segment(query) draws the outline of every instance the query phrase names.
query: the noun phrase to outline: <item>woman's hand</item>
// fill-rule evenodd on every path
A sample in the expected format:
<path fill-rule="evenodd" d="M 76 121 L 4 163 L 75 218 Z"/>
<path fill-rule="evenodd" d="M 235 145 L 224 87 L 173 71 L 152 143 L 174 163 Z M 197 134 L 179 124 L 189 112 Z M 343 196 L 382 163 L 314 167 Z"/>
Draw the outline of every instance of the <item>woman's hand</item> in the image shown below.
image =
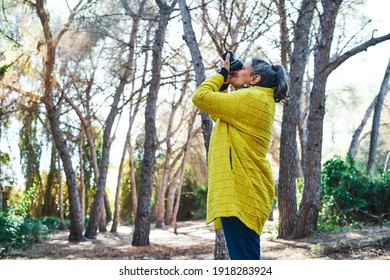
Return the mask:
<path fill-rule="evenodd" d="M 230 53 L 227 53 L 226 58 L 224 61 L 222 57 L 221 60 L 221 67 L 225 68 L 229 74 L 228 75 L 228 76 L 226 80 L 223 84 L 230 84 L 231 75 L 230 74 Z"/>
<path fill-rule="evenodd" d="M 223 66 L 230 74 L 230 53 L 227 53 L 225 61 L 223 61 L 222 57 L 221 59 L 223 63 L 222 66 L 223 64 L 222 68 Z"/>

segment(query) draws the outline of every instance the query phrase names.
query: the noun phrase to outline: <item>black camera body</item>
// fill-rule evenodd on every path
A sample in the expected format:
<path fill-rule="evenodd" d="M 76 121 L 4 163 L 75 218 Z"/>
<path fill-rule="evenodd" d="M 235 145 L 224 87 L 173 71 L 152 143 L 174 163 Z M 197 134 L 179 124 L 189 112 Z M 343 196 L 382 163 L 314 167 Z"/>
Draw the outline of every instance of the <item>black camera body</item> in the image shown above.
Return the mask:
<path fill-rule="evenodd" d="M 229 52 L 230 56 L 230 72 L 232 72 L 240 69 L 243 68 L 243 64 L 241 60 L 235 58 L 234 53 L 231 51 L 226 51 L 222 56 L 223 60 L 226 60 L 226 57 Z"/>

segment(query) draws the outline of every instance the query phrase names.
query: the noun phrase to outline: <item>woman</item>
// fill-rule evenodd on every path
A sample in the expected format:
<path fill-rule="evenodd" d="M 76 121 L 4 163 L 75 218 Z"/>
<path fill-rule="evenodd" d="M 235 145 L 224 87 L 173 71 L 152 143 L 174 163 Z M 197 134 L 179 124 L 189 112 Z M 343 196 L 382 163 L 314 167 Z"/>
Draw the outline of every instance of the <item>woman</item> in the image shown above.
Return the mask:
<path fill-rule="evenodd" d="M 207 78 L 197 89 L 192 98 L 193 103 L 200 109 L 209 114 L 212 120 L 216 122 L 211 135 L 208 158 L 209 174 L 209 185 L 207 207 L 207 223 L 214 221 L 216 229 L 223 229 L 229 253 L 230 259 L 260 259 L 260 235 L 264 225 L 270 213 L 274 196 L 274 183 L 269 162 L 266 158 L 271 139 L 275 107 L 275 103 L 286 99 L 288 88 L 286 76 L 283 67 L 279 65 L 272 65 L 259 58 L 255 58 L 244 64 L 242 68 L 230 73 L 230 55 L 227 54 L 221 71 Z M 229 84 L 236 90 L 229 93 L 227 89 Z"/>

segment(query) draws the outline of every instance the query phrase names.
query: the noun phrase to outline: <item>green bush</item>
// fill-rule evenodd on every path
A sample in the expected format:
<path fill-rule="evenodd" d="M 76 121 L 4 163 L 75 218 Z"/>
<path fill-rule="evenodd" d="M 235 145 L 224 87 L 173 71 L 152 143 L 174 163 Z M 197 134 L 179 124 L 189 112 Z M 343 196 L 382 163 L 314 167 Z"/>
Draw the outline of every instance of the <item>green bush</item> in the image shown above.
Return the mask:
<path fill-rule="evenodd" d="M 178 221 L 205 219 L 206 215 L 207 188 L 204 186 L 199 186 L 194 178 L 186 177 L 183 183 L 182 190 L 182 194 L 180 202 L 180 205 L 178 213 Z"/>
<path fill-rule="evenodd" d="M 47 217 L 39 218 L 39 219 L 42 223 L 42 224 L 46 225 L 46 226 L 50 232 L 61 230 L 61 222 L 59 218 L 57 217 L 52 217 L 51 216 Z M 64 228 L 69 230 L 70 222 L 68 219 L 65 219 L 64 222 Z M 85 219 L 85 224 L 86 226 L 89 219 Z"/>
<path fill-rule="evenodd" d="M 349 158 L 345 161 L 338 157 L 336 157 L 324 163 L 321 180 L 322 189 L 321 212 L 319 218 L 319 226 L 323 228 L 330 229 L 339 226 L 344 226 L 353 224 L 356 222 L 378 221 L 389 217 L 390 211 L 390 171 L 379 178 L 375 179 L 364 172 L 360 171 L 356 168 L 353 160 Z"/>
<path fill-rule="evenodd" d="M 193 219 L 195 220 L 204 219 L 206 218 L 207 200 L 207 191 L 208 193 L 207 187 L 203 186 L 199 186 L 196 190 L 196 197 L 195 210 L 193 215 Z"/>
<path fill-rule="evenodd" d="M 24 250 L 29 248 L 35 243 L 39 242 L 48 238 L 49 231 L 47 227 L 40 221 L 36 219 L 24 219 L 16 218 L 5 215 L 0 216 L 0 258 L 6 258 L 12 248 L 20 248 Z"/>
<path fill-rule="evenodd" d="M 44 217 L 39 220 L 47 227 L 49 231 L 56 231 L 60 229 L 60 219 L 56 217 Z"/>
<path fill-rule="evenodd" d="M 35 243 L 37 243 L 48 239 L 49 230 L 48 230 L 47 226 L 43 224 L 40 220 L 31 218 L 32 219 L 26 219 L 21 223 L 18 234 L 17 238 L 18 242 L 17 241 L 17 246 L 21 246 L 24 249 L 28 248 Z"/>
<path fill-rule="evenodd" d="M 37 219 L 27 218 L 27 214 L 29 209 L 31 198 L 35 190 L 33 188 L 25 194 L 20 203 L 14 202 L 8 202 L 8 208 L 2 214 L 0 217 L 0 258 L 6 258 L 9 254 L 12 248 L 18 248 L 27 249 L 33 244 L 47 238 L 49 232 L 47 226 Z"/>

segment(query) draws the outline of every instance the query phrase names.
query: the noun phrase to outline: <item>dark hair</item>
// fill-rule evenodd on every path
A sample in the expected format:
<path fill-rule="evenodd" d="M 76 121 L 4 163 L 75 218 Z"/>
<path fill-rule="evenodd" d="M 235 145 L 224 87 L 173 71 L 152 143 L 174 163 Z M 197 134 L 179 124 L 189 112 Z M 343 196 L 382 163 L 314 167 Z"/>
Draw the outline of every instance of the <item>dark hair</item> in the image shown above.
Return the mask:
<path fill-rule="evenodd" d="M 252 60 L 252 75 L 261 75 L 261 80 L 257 85 L 262 87 L 273 88 L 274 90 L 274 98 L 275 102 L 279 102 L 286 99 L 288 96 L 288 88 L 289 88 L 286 74 L 283 66 L 279 65 L 272 65 L 260 58 L 254 57 Z"/>

